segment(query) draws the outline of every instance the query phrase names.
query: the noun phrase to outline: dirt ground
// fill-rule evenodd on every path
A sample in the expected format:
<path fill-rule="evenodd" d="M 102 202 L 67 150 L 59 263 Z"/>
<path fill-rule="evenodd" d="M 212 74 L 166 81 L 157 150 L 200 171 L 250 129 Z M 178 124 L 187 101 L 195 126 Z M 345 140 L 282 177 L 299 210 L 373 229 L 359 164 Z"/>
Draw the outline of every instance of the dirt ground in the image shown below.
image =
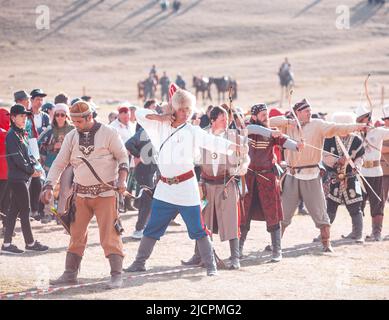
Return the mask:
<path fill-rule="evenodd" d="M 96 222 L 93 220 L 89 228 L 88 246 L 83 260 L 80 276 L 81 283 L 89 285 L 81 288 L 71 288 L 45 295 L 36 295 L 27 299 L 171 299 L 355 299 L 389 299 L 389 241 L 374 243 L 355 244 L 341 239 L 341 235 L 350 232 L 351 220 L 345 209 L 341 207 L 332 229 L 332 243 L 336 253 L 322 253 L 319 244 L 311 242 L 318 232 L 309 216 L 296 215 L 291 226 L 287 230 L 283 239 L 284 259 L 279 264 L 269 263 L 269 254 L 263 250 L 270 240 L 263 223 L 254 222 L 246 243 L 245 254 L 241 269 L 233 271 L 221 269 L 217 277 L 207 277 L 204 269 L 180 267 L 180 260 L 189 258 L 193 251 L 194 242 L 189 239 L 184 225 L 180 217 L 181 226 L 169 226 L 167 233 L 157 244 L 153 253 L 147 264 L 148 269 L 146 273 L 124 274 L 125 280 L 122 289 L 106 290 L 105 283 L 109 278 L 109 265 L 100 246 Z M 55 278 L 62 274 L 68 238 L 63 232 L 62 228 L 53 223 L 46 226 L 34 221 L 33 230 L 36 239 L 50 246 L 49 252 L 43 254 L 27 253 L 21 256 L 0 256 L 0 294 L 44 288 L 50 278 Z M 128 212 L 122 216 L 126 233 L 123 238 L 126 256 L 124 266 L 128 266 L 135 256 L 139 242 L 131 240 L 129 236 L 133 230 L 136 222 L 136 212 Z M 215 247 L 219 256 L 226 261 L 229 256 L 229 246 L 227 242 L 222 242 L 215 236 Z M 371 218 L 366 216 L 364 220 L 364 233 L 370 233 Z M 22 248 L 24 242 L 19 228 L 14 243 Z M 384 222 L 384 235 L 389 235 L 389 219 Z"/>

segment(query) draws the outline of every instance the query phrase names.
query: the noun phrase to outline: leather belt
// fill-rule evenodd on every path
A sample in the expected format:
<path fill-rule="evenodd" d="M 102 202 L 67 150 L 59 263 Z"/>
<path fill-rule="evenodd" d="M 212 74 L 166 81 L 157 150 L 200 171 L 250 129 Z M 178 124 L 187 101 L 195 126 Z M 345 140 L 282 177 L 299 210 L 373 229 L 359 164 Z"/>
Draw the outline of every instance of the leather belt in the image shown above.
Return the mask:
<path fill-rule="evenodd" d="M 274 173 L 274 170 L 272 169 L 266 169 L 256 170 L 249 168 L 251 169 L 250 172 L 255 173 L 261 174 L 270 173 Z"/>
<path fill-rule="evenodd" d="M 162 176 L 160 178 L 163 182 L 170 185 L 174 184 L 178 184 L 184 181 L 188 180 L 193 177 L 194 177 L 194 174 L 192 170 L 183 174 L 171 178 L 167 178 Z"/>
<path fill-rule="evenodd" d="M 205 182 L 211 184 L 223 184 L 227 182 L 230 178 L 229 174 L 216 176 L 210 176 L 204 173 L 201 173 L 201 177 L 204 181 Z"/>
<path fill-rule="evenodd" d="M 293 175 L 295 175 L 297 170 L 297 174 L 298 172 L 299 174 L 302 169 L 315 168 L 320 168 L 318 164 L 314 165 L 298 166 L 295 167 L 287 166 L 289 168 L 289 172 Z"/>
<path fill-rule="evenodd" d="M 83 194 L 90 194 L 95 195 L 95 196 L 99 194 L 113 189 L 103 184 L 100 184 L 88 186 L 84 186 L 76 183 L 75 185 L 75 189 L 76 193 Z M 107 184 L 111 185 L 112 187 L 114 186 L 114 182 L 112 181 Z"/>
<path fill-rule="evenodd" d="M 379 167 L 380 165 L 380 160 L 376 160 L 372 161 L 366 160 L 368 161 L 364 161 L 363 166 L 363 168 L 370 168 Z"/>

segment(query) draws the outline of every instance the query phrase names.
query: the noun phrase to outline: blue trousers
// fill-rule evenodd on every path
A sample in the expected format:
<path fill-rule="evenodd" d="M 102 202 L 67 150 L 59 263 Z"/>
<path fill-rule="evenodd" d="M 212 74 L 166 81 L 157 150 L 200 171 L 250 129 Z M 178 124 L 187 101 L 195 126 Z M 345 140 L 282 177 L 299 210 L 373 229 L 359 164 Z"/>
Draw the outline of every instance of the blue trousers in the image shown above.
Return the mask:
<path fill-rule="evenodd" d="M 152 199 L 151 215 L 143 233 L 144 236 L 159 240 L 164 234 L 171 220 L 176 216 L 177 212 L 180 213 L 186 225 L 188 232 L 190 238 L 196 240 L 200 239 L 208 235 L 209 233 L 202 220 L 200 209 L 200 205 L 194 206 L 182 206 L 173 204 L 156 199 Z"/>

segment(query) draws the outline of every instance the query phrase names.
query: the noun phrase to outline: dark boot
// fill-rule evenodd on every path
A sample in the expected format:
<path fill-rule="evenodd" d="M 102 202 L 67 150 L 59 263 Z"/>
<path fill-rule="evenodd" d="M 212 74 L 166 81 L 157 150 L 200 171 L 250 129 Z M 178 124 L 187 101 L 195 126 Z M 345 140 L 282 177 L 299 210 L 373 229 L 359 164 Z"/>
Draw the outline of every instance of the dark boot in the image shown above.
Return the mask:
<path fill-rule="evenodd" d="M 139 210 L 137 208 L 133 206 L 132 201 L 129 197 L 125 197 L 124 202 L 124 206 L 125 210 L 130 211 L 135 211 Z"/>
<path fill-rule="evenodd" d="M 280 228 L 271 232 L 272 252 L 272 257 L 271 261 L 274 262 L 280 262 L 282 259 L 281 239 L 281 230 Z"/>
<path fill-rule="evenodd" d="M 320 228 L 322 245 L 323 245 L 323 252 L 334 252 L 330 242 L 330 225 L 325 225 Z"/>
<path fill-rule="evenodd" d="M 378 215 L 373 217 L 372 218 L 372 233 L 370 236 L 366 236 L 366 241 L 382 241 L 382 235 L 381 237 L 383 219 L 383 215 Z"/>
<path fill-rule="evenodd" d="M 231 264 L 229 268 L 230 269 L 239 269 L 240 267 L 240 260 L 239 262 L 240 254 L 240 249 L 239 247 L 240 243 L 238 238 L 234 238 L 236 239 L 229 240 L 231 256 Z"/>
<path fill-rule="evenodd" d="M 108 284 L 108 288 L 111 289 L 119 288 L 121 287 L 123 282 L 122 279 L 122 273 L 123 257 L 117 254 L 112 254 L 108 256 L 108 257 L 111 269 L 111 278 Z"/>
<path fill-rule="evenodd" d="M 363 220 L 362 213 L 352 216 L 353 234 L 354 235 L 350 238 L 356 241 L 358 243 L 362 243 L 364 242 L 363 237 Z"/>
<path fill-rule="evenodd" d="M 185 266 L 196 266 L 201 265 L 201 260 L 200 253 L 199 253 L 197 241 L 196 241 L 194 253 L 192 257 L 188 260 L 187 261 L 181 260 L 181 264 Z"/>
<path fill-rule="evenodd" d="M 65 270 L 64 272 L 58 279 L 54 280 L 50 280 L 50 284 L 53 285 L 76 284 L 78 283 L 78 281 L 77 277 L 80 267 L 80 263 L 82 259 L 82 257 L 70 252 L 67 252 L 66 256 L 65 265 Z"/>
<path fill-rule="evenodd" d="M 321 234 L 320 234 L 315 238 L 313 240 L 314 244 L 316 242 L 321 242 L 322 241 Z"/>
<path fill-rule="evenodd" d="M 157 240 L 149 237 L 143 236 L 140 243 L 135 261 L 127 268 L 123 270 L 126 272 L 133 272 L 146 271 L 145 264 L 146 261 L 150 256 Z"/>
<path fill-rule="evenodd" d="M 207 270 L 207 274 L 208 276 L 212 276 L 217 275 L 217 270 L 216 261 L 214 256 L 212 243 L 209 237 L 210 236 L 207 236 L 197 240 L 199 252 L 201 257 L 201 259 L 204 263 Z"/>
<path fill-rule="evenodd" d="M 285 231 L 287 226 L 285 226 L 281 224 L 281 228 L 280 231 L 281 229 L 280 235 L 281 233 L 281 239 Z M 265 251 L 269 251 L 273 252 L 273 247 L 272 245 L 268 245 L 265 247 Z M 282 256 L 281 257 L 282 259 Z"/>
<path fill-rule="evenodd" d="M 287 227 L 288 226 L 286 226 L 282 224 L 281 225 L 281 238 L 282 238 L 284 234 Z"/>
<path fill-rule="evenodd" d="M 248 232 L 248 229 L 241 227 L 241 233 L 239 241 L 239 257 L 242 258 L 243 258 L 243 252 L 244 244 L 246 240 Z"/>

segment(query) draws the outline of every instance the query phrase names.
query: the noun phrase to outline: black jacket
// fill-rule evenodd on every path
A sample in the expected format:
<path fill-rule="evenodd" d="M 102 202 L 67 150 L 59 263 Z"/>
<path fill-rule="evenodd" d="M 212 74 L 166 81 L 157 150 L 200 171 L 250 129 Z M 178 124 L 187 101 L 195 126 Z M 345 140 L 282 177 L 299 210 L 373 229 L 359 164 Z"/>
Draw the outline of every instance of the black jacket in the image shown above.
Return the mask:
<path fill-rule="evenodd" d="M 20 181 L 27 182 L 31 176 L 34 172 L 34 168 L 35 162 L 28 154 L 28 150 L 26 144 L 23 142 L 24 130 L 14 129 L 16 128 L 11 128 L 7 134 L 6 139 L 6 152 L 8 168 L 8 182 L 16 182 Z"/>
<path fill-rule="evenodd" d="M 149 187 L 154 187 L 153 179 L 154 175 L 158 169 L 156 162 L 156 154 L 155 150 L 152 145 L 150 140 L 143 128 L 142 128 L 136 132 L 134 136 L 129 139 L 125 144 L 125 146 L 132 156 L 141 158 L 141 162 L 135 167 L 135 177 L 139 185 L 146 185 Z"/>

